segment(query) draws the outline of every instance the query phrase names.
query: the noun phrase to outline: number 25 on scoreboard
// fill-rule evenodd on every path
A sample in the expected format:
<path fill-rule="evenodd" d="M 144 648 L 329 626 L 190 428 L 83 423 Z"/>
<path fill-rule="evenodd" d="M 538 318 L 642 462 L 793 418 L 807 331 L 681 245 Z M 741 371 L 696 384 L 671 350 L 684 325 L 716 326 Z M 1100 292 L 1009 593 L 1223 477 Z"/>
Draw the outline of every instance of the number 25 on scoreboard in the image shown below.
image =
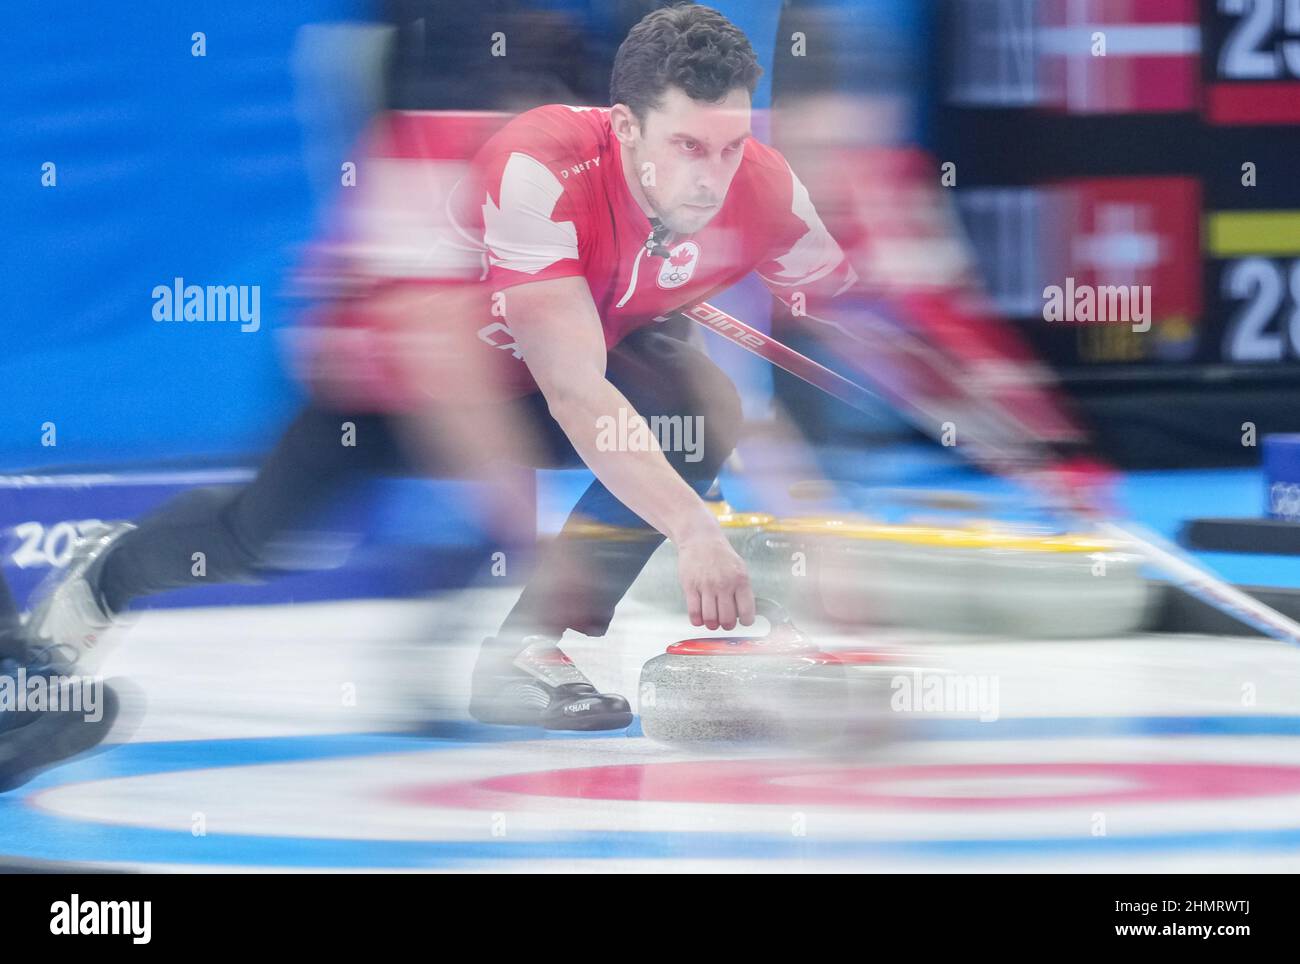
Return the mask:
<path fill-rule="evenodd" d="M 1276 80 L 1300 77 L 1300 0 L 1216 0 L 1219 13 L 1238 19 L 1229 28 L 1220 51 L 1218 69 L 1220 78 L 1227 80 Z"/>

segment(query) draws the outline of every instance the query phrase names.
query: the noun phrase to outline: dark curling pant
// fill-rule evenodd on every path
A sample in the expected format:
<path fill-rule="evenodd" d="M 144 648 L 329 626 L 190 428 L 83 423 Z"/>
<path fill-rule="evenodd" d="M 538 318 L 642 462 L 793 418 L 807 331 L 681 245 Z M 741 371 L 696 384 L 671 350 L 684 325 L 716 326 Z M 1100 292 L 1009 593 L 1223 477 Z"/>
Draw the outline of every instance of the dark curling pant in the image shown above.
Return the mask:
<path fill-rule="evenodd" d="M 121 611 L 135 598 L 181 587 L 263 579 L 275 572 L 274 545 L 367 474 L 414 472 L 392 416 L 360 414 L 310 405 L 298 414 L 251 483 L 236 489 L 198 489 L 185 493 L 141 520 L 137 528 L 121 538 L 104 561 L 98 584 L 112 610 Z M 570 628 L 588 635 L 603 635 L 621 598 L 663 539 L 596 480 L 585 490 L 557 538 L 547 548 L 500 632 L 503 641 L 537 633 L 557 637 Z M 679 416 L 696 430 L 678 436 L 695 444 L 670 446 L 663 452 L 671 465 L 699 494 L 704 494 L 738 440 L 742 419 L 739 396 L 728 378 L 705 354 L 661 329 L 643 329 L 629 336 L 608 354 L 607 376 L 644 418 Z M 583 463 L 537 393 L 505 403 L 535 441 L 533 468 L 577 467 Z M 592 521 L 624 530 L 621 536 L 591 535 Z M 355 423 L 354 445 L 341 445 L 344 421 Z M 193 575 L 195 552 L 204 552 L 205 572 Z"/>

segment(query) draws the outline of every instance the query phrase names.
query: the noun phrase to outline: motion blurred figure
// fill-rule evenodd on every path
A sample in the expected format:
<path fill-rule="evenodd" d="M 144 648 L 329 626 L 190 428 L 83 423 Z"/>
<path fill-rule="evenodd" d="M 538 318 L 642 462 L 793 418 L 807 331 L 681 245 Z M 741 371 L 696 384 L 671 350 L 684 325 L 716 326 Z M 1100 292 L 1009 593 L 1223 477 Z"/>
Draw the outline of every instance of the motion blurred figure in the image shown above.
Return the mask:
<path fill-rule="evenodd" d="M 615 57 L 608 108 L 542 106 L 510 120 L 479 147 L 465 176 L 446 195 L 442 229 L 406 275 L 377 279 L 345 257 L 328 272 L 358 275 L 321 311 L 318 350 L 308 369 L 314 394 L 250 484 L 233 492 L 192 491 L 134 525 L 122 524 L 81 545 L 61 581 L 40 595 L 27 625 L 28 645 L 80 662 L 135 598 L 200 582 L 261 578 L 275 571 L 274 548 L 285 532 L 365 473 L 390 470 L 485 471 L 507 458 L 535 466 L 588 466 L 595 476 L 496 635 L 484 642 L 472 682 L 470 712 L 482 722 L 587 730 L 625 728 L 632 716 L 623 696 L 599 692 L 556 645 L 566 630 L 603 636 L 621 598 L 662 540 L 672 539 L 691 622 L 714 629 L 752 623 L 755 605 L 746 569 L 702 498 L 739 437 L 743 418 L 737 392 L 720 369 L 682 337 L 685 320 L 674 315 L 755 272 L 779 298 L 838 331 L 855 331 L 863 319 L 855 269 L 819 217 L 806 189 L 779 152 L 752 138 L 751 97 L 762 71 L 747 38 L 717 11 L 694 5 L 657 9 L 634 26 Z M 454 156 L 465 141 L 415 115 L 393 114 L 376 136 L 390 156 L 426 159 Z M 699 426 L 698 444 L 662 444 L 643 421 Z M 207 556 L 202 580 L 191 573 L 194 552 Z M 620 535 L 589 538 L 591 520 Z"/>

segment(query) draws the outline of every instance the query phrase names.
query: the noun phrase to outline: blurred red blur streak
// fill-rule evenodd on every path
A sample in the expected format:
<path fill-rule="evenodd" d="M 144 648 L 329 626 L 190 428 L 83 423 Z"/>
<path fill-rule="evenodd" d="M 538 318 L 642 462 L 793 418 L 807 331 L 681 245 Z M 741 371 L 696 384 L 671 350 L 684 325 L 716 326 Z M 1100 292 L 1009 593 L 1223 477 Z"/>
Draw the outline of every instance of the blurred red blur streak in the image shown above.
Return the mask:
<path fill-rule="evenodd" d="M 1091 521 L 1117 517 L 1120 513 L 1117 500 L 1118 474 L 1111 466 L 1093 457 L 1079 454 L 1063 458 L 1030 475 L 1027 481 L 1041 497 L 1046 505 L 1058 511 Z"/>
<path fill-rule="evenodd" d="M 295 280 L 296 292 L 320 300 L 304 314 L 304 327 L 297 337 L 295 367 L 312 392 L 332 403 L 363 411 L 399 412 L 424 410 L 432 400 L 470 402 L 519 393 L 500 390 L 501 366 L 494 348 L 475 338 L 475 330 L 492 322 L 491 293 L 478 282 L 483 272 L 482 253 L 462 235 L 451 214 L 454 187 L 464 177 L 474 153 L 511 118 L 508 113 L 395 111 L 380 115 L 359 144 L 355 184 L 343 188 L 328 231 L 309 248 Z M 481 324 L 452 323 L 481 317 Z"/>
<path fill-rule="evenodd" d="M 490 350 L 476 336 L 475 327 L 460 323 L 464 319 L 491 319 L 491 294 L 486 285 L 475 282 L 460 283 L 410 279 L 373 284 L 362 296 L 335 299 L 314 309 L 305 340 L 307 348 L 300 354 L 300 374 L 314 394 L 336 405 L 355 410 L 392 413 L 419 412 L 436 403 L 475 404 L 520 394 L 506 385 L 506 376 L 498 362 L 506 360 L 500 352 Z"/>
<path fill-rule="evenodd" d="M 959 290 L 899 294 L 892 304 L 911 331 L 911 340 L 923 343 L 952 359 L 960 370 L 959 376 L 968 394 L 979 396 L 1013 420 L 1033 439 L 1044 442 L 1082 442 L 1086 435 L 1071 414 L 1069 400 L 1057 386 L 1055 375 L 1032 352 L 1007 321 L 984 309 L 979 296 Z M 868 368 L 901 351 L 901 346 L 877 361 L 865 359 Z"/>
<path fill-rule="evenodd" d="M 532 389 L 526 370 L 502 342 L 491 291 L 484 282 L 483 250 L 455 223 L 455 187 L 465 175 L 477 150 L 511 118 L 503 113 L 413 111 L 382 114 L 358 147 L 355 186 L 344 186 L 330 228 L 308 249 L 296 282 L 297 293 L 314 300 L 294 338 L 294 366 L 315 397 L 344 411 L 413 415 L 395 422 L 416 459 L 424 457 L 443 474 L 475 473 L 506 456 L 528 463 L 533 439 L 508 409 L 475 403 L 514 397 Z M 478 488 L 488 528 L 511 536 L 536 532 L 530 474 L 492 472 L 493 486 Z"/>
<path fill-rule="evenodd" d="M 1000 317 L 983 290 L 958 217 L 940 182 L 940 171 L 932 158 L 919 148 L 840 147 L 816 193 L 819 209 L 825 208 L 827 229 L 839 240 L 860 278 L 860 298 L 885 308 L 857 327 L 840 312 L 832 329 L 817 324 L 817 310 L 810 310 L 803 327 L 877 384 L 897 384 L 899 392 L 934 401 L 975 398 L 1032 440 L 1043 442 L 1082 441 L 1085 437 L 1054 377 L 1007 320 Z"/>

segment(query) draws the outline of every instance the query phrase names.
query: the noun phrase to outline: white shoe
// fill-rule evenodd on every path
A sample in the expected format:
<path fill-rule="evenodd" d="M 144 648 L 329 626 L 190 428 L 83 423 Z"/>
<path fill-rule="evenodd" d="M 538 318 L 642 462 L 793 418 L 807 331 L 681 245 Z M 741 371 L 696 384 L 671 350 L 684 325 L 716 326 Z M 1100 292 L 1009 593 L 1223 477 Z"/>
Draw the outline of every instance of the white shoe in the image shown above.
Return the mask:
<path fill-rule="evenodd" d="M 119 538 L 136 527 L 128 523 L 113 523 L 79 540 L 65 569 L 51 574 L 34 592 L 31 612 L 23 628 L 23 635 L 31 656 L 65 672 L 75 669 L 77 673 L 92 674 L 103 659 L 105 637 L 118 620 L 103 600 L 97 588 L 98 574 L 107 551 Z"/>

